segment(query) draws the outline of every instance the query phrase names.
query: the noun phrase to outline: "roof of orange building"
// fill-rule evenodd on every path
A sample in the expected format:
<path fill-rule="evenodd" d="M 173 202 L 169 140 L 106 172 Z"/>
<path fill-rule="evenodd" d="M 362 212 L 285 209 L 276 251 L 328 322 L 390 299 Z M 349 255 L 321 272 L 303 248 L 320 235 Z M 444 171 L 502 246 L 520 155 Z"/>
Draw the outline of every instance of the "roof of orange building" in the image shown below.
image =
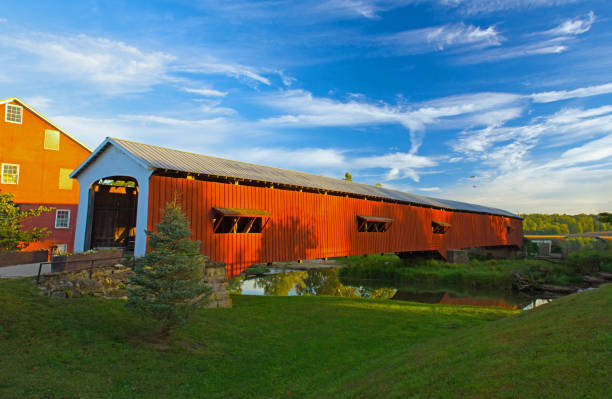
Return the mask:
<path fill-rule="evenodd" d="M 17 102 L 43 120 L 52 126 L 66 136 L 85 149 L 90 152 L 92 152 L 91 148 L 87 146 L 53 122 L 48 119 L 43 115 L 25 102 L 17 97 L 11 97 L 3 100 L 0 100 L 0 104 L 5 104 L 13 102 Z"/>

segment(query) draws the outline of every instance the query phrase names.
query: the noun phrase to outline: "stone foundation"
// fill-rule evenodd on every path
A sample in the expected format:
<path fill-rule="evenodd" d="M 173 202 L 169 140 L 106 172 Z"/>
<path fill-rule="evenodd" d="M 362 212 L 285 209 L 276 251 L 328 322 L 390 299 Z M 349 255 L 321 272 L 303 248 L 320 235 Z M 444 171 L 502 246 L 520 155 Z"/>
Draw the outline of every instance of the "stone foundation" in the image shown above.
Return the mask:
<path fill-rule="evenodd" d="M 462 264 L 469 263 L 469 261 L 468 252 L 464 250 L 447 250 L 447 262 L 450 263 L 457 263 Z"/>
<path fill-rule="evenodd" d="M 479 256 L 487 257 L 495 259 L 514 259 L 522 257 L 523 255 L 522 251 L 518 248 L 513 246 L 497 246 L 495 247 L 479 247 L 467 248 L 466 250 L 469 254 L 473 254 Z"/>
<path fill-rule="evenodd" d="M 127 288 L 130 283 L 129 277 L 133 273 L 132 269 L 120 264 L 110 266 L 95 268 L 90 276 L 90 270 L 66 271 L 41 275 L 38 287 L 43 295 L 61 298 L 76 298 L 84 296 L 92 296 L 97 297 L 127 299 Z M 221 262 L 212 262 L 205 256 L 204 274 L 206 283 L 213 287 L 209 302 L 208 308 L 232 308 L 232 302 L 230 296 L 225 264 Z"/>
<path fill-rule="evenodd" d="M 68 271 L 45 274 L 40 276 L 40 282 L 38 286 L 44 295 L 63 298 L 77 298 L 83 296 L 92 296 L 108 298 L 126 298 L 127 294 L 127 287 L 129 284 L 129 277 L 132 273 L 132 269 L 117 263 L 116 265 L 97 268 L 93 270 L 90 277 L 90 270 Z"/>
<path fill-rule="evenodd" d="M 232 308 L 232 302 L 229 293 L 229 286 L 225 264 L 222 262 L 212 262 L 206 256 L 206 261 L 204 271 L 206 281 L 212 288 L 212 292 L 209 298 L 209 308 Z"/>

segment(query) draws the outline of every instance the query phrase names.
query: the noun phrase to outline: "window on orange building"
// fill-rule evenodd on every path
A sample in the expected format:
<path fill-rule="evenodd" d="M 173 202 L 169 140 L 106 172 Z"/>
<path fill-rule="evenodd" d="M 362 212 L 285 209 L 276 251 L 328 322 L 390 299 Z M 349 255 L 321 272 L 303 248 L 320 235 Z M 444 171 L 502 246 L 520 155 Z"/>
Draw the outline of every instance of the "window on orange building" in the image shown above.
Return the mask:
<path fill-rule="evenodd" d="M 56 211 L 55 228 L 61 229 L 65 229 L 70 227 L 70 210 L 58 209 Z"/>
<path fill-rule="evenodd" d="M 20 170 L 19 164 L 2 163 L 2 171 L 0 181 L 1 184 L 18 184 L 19 178 L 19 168 Z"/>
<path fill-rule="evenodd" d="M 22 122 L 22 116 L 23 108 L 20 106 L 12 104 L 6 104 L 5 109 L 5 121 L 7 122 L 21 124 Z"/>
<path fill-rule="evenodd" d="M 44 145 L 44 149 L 51 150 L 59 151 L 60 138 L 60 134 L 59 131 L 53 130 L 45 130 Z"/>
<path fill-rule="evenodd" d="M 73 169 L 70 169 L 60 168 L 59 175 L 59 189 L 67 190 L 71 190 L 73 187 L 73 180 L 69 176 L 73 171 Z"/>
<path fill-rule="evenodd" d="M 65 244 L 55 244 L 53 248 L 53 254 L 54 256 L 65 255 L 67 252 L 67 244 L 63 243 Z"/>

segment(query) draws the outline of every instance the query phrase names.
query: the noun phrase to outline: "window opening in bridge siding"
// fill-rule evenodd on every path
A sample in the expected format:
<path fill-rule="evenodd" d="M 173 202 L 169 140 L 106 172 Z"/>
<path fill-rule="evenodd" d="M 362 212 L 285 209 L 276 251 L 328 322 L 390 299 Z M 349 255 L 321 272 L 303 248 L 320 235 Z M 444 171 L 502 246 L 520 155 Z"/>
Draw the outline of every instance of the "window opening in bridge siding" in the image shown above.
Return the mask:
<path fill-rule="evenodd" d="M 386 218 L 382 217 L 368 216 L 357 215 L 358 227 L 358 232 L 383 232 L 387 231 L 393 219 Z"/>
<path fill-rule="evenodd" d="M 214 214 L 213 221 L 213 229 L 214 233 L 225 234 L 234 234 L 261 233 L 269 218 L 270 214 L 266 210 L 247 209 L 229 208 L 213 207 Z"/>
<path fill-rule="evenodd" d="M 449 223 L 438 221 L 432 221 L 432 230 L 434 234 L 444 234 L 449 230 L 451 226 Z"/>

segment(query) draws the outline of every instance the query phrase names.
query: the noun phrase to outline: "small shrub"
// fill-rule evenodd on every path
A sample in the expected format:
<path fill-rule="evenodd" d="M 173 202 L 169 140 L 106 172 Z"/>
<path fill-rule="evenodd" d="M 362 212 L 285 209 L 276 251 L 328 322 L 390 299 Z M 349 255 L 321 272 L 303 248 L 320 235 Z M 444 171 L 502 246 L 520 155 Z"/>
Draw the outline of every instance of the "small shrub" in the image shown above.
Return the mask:
<path fill-rule="evenodd" d="M 575 273 L 588 273 L 602 271 L 608 271 L 612 270 L 612 252 L 592 250 L 587 250 L 583 251 L 577 251 L 570 254 L 567 260 L 568 265 Z"/>
<path fill-rule="evenodd" d="M 269 271 L 271 270 L 267 267 L 263 266 L 250 266 L 245 270 L 246 274 L 263 274 L 271 272 Z"/>
<path fill-rule="evenodd" d="M 523 237 L 522 241 L 522 245 L 526 254 L 531 257 L 535 256 L 538 254 L 539 250 L 538 245 L 530 240 L 524 237 Z"/>
<path fill-rule="evenodd" d="M 552 242 L 551 247 L 551 253 L 559 253 L 557 254 L 563 253 L 563 250 L 561 246 L 556 242 Z"/>

